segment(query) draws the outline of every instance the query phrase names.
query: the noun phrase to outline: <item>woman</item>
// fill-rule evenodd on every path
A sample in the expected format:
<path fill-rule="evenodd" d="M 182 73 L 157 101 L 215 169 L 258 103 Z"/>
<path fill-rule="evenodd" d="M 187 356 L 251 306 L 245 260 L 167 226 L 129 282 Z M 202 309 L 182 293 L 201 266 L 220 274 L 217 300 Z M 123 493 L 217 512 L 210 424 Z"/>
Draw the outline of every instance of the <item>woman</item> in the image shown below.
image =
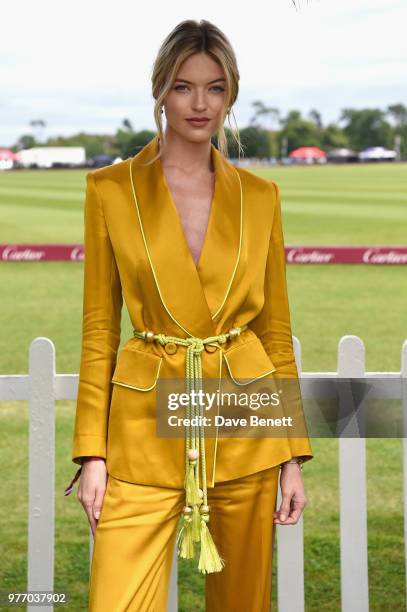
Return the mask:
<path fill-rule="evenodd" d="M 86 512 L 95 537 L 90 582 L 90 611 L 165 610 L 173 550 L 180 514 L 183 522 L 177 539 L 179 556 L 193 559 L 197 543 L 200 549 L 198 569 L 206 575 L 206 610 L 270 610 L 272 554 L 275 524 L 296 524 L 306 503 L 300 463 L 314 457 L 307 437 L 277 436 L 235 437 L 207 436 L 204 425 L 185 422 L 185 436 L 158 435 L 156 427 L 161 415 L 156 383 L 170 378 L 170 390 L 180 379 L 189 392 L 202 390 L 202 379 L 227 380 L 253 390 L 253 382 L 298 377 L 293 351 L 287 291 L 279 188 L 275 183 L 232 165 L 226 158 L 226 140 L 223 125 L 237 97 L 239 76 L 235 55 L 225 35 L 210 22 L 186 20 L 178 25 L 163 42 L 151 74 L 158 134 L 132 159 L 88 173 L 85 209 L 85 243 L 83 340 L 72 461 L 82 465 L 65 494 L 81 474 L 77 495 Z M 130 315 L 135 334 L 119 349 L 123 297 Z M 279 510 L 275 511 L 279 471 L 283 501 Z M 188 404 L 186 416 L 203 416 L 203 409 Z M 219 151 L 210 143 L 214 132 L 218 137 Z M 300 401 L 297 425 L 304 424 Z M 166 129 L 161 123 L 165 111 Z"/>

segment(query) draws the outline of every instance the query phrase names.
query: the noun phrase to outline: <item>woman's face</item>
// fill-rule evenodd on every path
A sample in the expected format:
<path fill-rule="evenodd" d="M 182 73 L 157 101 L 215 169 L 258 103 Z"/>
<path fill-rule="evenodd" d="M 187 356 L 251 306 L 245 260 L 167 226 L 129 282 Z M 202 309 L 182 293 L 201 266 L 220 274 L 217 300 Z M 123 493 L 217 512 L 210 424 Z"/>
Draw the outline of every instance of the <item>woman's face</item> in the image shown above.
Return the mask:
<path fill-rule="evenodd" d="M 177 74 L 171 89 L 164 100 L 164 104 L 167 126 L 167 130 L 172 130 L 185 139 L 195 143 L 209 141 L 223 121 L 223 110 L 226 97 L 226 80 L 222 69 L 217 62 L 204 52 L 192 54 L 183 62 Z M 194 124 L 187 120 L 194 117 L 208 118 L 210 121 Z"/>

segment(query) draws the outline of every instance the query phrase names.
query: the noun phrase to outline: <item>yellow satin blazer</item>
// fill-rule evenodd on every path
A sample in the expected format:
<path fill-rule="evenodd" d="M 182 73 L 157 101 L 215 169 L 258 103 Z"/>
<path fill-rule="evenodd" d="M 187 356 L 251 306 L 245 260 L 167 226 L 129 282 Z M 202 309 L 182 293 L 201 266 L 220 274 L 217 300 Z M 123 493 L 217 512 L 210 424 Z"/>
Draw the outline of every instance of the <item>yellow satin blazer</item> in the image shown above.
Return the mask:
<path fill-rule="evenodd" d="M 232 328 L 248 324 L 248 328 L 220 349 L 209 347 L 201 353 L 203 376 L 215 378 L 219 370 L 219 349 L 223 376 L 244 379 L 276 377 L 298 377 L 293 348 L 287 288 L 279 187 L 276 183 L 234 166 L 212 145 L 211 153 L 215 171 L 215 190 L 206 234 L 198 265 L 194 262 L 159 159 L 149 165 L 143 165 L 158 153 L 157 135 L 131 159 L 88 173 L 85 207 L 83 325 L 79 383 L 71 460 L 80 465 L 82 455 L 105 457 L 108 474 L 130 482 L 181 488 L 184 482 L 185 439 L 156 436 L 155 404 L 158 377 L 179 378 L 185 376 L 185 348 L 172 344 L 170 348 L 131 336 L 118 351 L 121 335 L 121 312 L 124 299 L 134 328 L 186 338 L 190 336 L 204 338 L 226 332 Z M 313 455 L 308 437 L 214 437 L 206 438 L 206 467 L 209 488 L 217 482 L 236 478 L 268 468 L 296 456 L 309 460 Z"/>

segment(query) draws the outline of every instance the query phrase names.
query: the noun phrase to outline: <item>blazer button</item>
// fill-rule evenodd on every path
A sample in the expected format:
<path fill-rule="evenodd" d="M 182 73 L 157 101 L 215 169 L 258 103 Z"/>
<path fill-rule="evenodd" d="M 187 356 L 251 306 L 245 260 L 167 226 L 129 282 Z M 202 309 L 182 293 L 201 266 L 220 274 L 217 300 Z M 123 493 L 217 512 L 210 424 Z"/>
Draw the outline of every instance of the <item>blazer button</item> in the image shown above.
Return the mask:
<path fill-rule="evenodd" d="M 212 353 L 216 351 L 217 349 L 217 347 L 209 344 L 205 344 L 205 349 L 208 353 Z"/>
<path fill-rule="evenodd" d="M 177 351 L 177 347 L 176 343 L 172 342 L 169 342 L 165 344 L 165 351 L 169 354 L 175 354 Z"/>

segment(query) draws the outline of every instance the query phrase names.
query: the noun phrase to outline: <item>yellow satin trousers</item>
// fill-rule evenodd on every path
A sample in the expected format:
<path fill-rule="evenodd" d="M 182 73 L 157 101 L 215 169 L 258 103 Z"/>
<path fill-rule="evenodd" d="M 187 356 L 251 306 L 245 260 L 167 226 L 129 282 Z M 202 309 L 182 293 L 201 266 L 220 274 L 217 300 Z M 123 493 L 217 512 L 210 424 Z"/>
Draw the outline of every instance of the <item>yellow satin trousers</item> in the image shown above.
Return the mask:
<path fill-rule="evenodd" d="M 89 612 L 167 612 L 168 589 L 179 518 L 184 504 L 184 490 L 136 484 L 120 480 L 109 475 L 99 520 L 96 527 L 90 577 Z M 220 572 L 205 575 L 205 612 L 267 612 L 271 611 L 272 559 L 275 536 L 273 516 L 276 506 L 279 465 L 241 478 L 215 483 L 215 488 L 208 488 L 208 502 L 210 506 L 210 530 L 219 552 L 226 564 Z M 188 561 L 198 573 L 199 545 L 196 558 Z"/>

